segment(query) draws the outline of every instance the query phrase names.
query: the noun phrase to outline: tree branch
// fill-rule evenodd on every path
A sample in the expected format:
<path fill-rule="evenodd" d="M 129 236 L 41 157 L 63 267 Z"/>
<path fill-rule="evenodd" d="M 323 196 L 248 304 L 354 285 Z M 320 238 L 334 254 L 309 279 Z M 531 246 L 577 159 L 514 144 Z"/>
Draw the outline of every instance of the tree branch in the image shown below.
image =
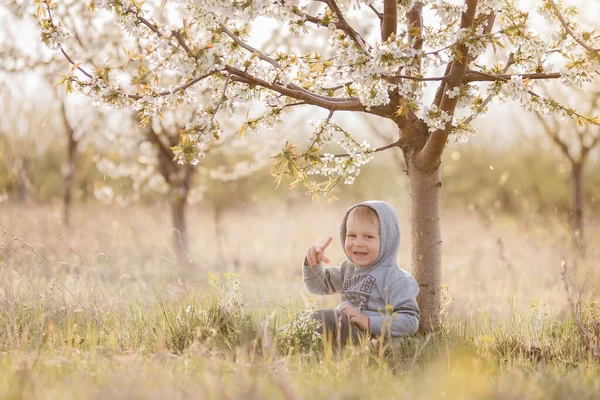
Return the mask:
<path fill-rule="evenodd" d="M 381 23 L 381 38 L 382 42 L 386 42 L 392 34 L 395 35 L 397 34 L 397 0 L 384 0 L 383 16 Z"/>
<path fill-rule="evenodd" d="M 372 151 L 374 153 L 380 152 L 395 147 L 399 147 L 401 143 L 401 139 L 392 143 L 379 147 Z M 342 154 L 337 154 L 333 155 L 334 158 L 349 157 L 350 157 L 350 154 L 344 153 Z M 324 155 L 320 155 L 320 157 L 324 157 Z"/>
<path fill-rule="evenodd" d="M 185 38 L 184 40 L 183 36 L 179 30 L 171 30 L 171 33 L 173 37 L 175 37 L 188 55 L 191 55 L 191 50 L 187 44 L 185 42 Z"/>
<path fill-rule="evenodd" d="M 491 36 L 495 35 L 491 33 L 495 19 L 495 13 L 490 13 L 487 18 L 487 24 L 482 35 L 479 37 Z M 446 88 L 446 82 L 443 82 L 438 88 L 432 105 L 439 107 L 444 93 Z M 444 74 L 446 76 L 448 75 L 452 65 L 452 60 L 450 60 L 446 66 L 446 70 Z M 437 50 L 431 53 L 426 53 L 427 55 L 434 54 L 438 52 L 454 46 L 455 44 Z M 512 52 L 510 57 L 504 72 L 506 72 L 510 64 L 512 64 Z M 496 33 L 503 33 L 504 30 L 501 31 Z M 491 97 L 488 98 L 491 100 Z"/>
<path fill-rule="evenodd" d="M 286 87 L 276 83 L 271 83 L 251 75 L 246 72 L 231 66 L 225 66 L 225 69 L 233 75 L 231 80 L 238 80 L 247 84 L 260 86 L 274 91 L 289 97 L 304 101 L 308 104 L 315 105 L 329 110 L 338 111 L 365 111 L 365 107 L 360 102 L 358 98 L 351 97 L 347 98 L 330 98 L 316 94 L 296 86 L 294 87 Z M 373 106 L 372 110 L 378 108 Z"/>
<path fill-rule="evenodd" d="M 383 21 L 383 13 L 379 12 L 372 4 L 369 4 L 369 8 L 374 12 L 379 19 L 381 24 Z"/>
<path fill-rule="evenodd" d="M 211 125 L 220 107 L 224 101 L 226 97 L 226 91 L 231 79 L 231 74 L 228 74 L 226 81 L 224 85 L 222 94 L 219 102 L 216 107 L 210 120 L 209 126 Z"/>
<path fill-rule="evenodd" d="M 590 52 L 595 53 L 600 53 L 600 48 L 594 48 L 588 45 L 576 36 L 576 35 L 563 17 L 559 9 L 554 0 L 548 0 L 556 16 L 567 33 L 570 36 L 580 45 Z"/>
<path fill-rule="evenodd" d="M 306 21 L 314 24 L 321 27 L 328 27 L 328 25 L 323 23 L 323 21 L 317 17 L 298 11 L 297 13 L 305 18 Z M 349 25 L 344 25 L 341 21 L 336 21 L 332 23 L 336 26 L 336 28 L 343 31 L 347 34 L 346 30 L 348 29 Z M 357 42 L 356 38 L 350 36 L 355 42 L 363 51 L 367 56 L 369 53 L 361 44 Z M 366 47 L 366 42 L 362 38 L 356 31 L 357 38 L 359 38 Z"/>
<path fill-rule="evenodd" d="M 184 91 L 198 82 L 218 72 L 223 70 L 214 70 L 208 72 L 205 74 L 189 80 L 184 84 L 177 87 L 172 90 L 168 91 L 162 91 L 155 94 L 158 96 L 165 96 L 173 94 Z M 121 96 L 137 100 L 142 98 L 146 96 L 131 94 L 122 94 Z"/>
<path fill-rule="evenodd" d="M 59 48 L 61 52 L 73 66 L 76 66 L 76 64 L 67 54 L 63 48 L 62 45 L 58 44 L 58 48 Z M 53 21 L 52 16 L 52 15 L 49 3 L 46 3 L 46 7 L 51 25 L 55 30 L 56 28 Z M 91 79 L 92 79 L 92 75 L 87 72 L 77 65 L 76 69 L 83 73 L 86 76 Z"/>
<path fill-rule="evenodd" d="M 159 163 L 160 172 L 166 182 L 170 185 L 170 171 L 174 154 L 170 148 L 165 145 L 152 125 L 152 122 L 149 122 L 147 130 L 147 137 L 149 141 L 153 143 L 158 147 L 159 153 L 159 157 L 165 161 Z"/>
<path fill-rule="evenodd" d="M 439 86 L 436 92 L 435 99 L 434 97 L 433 105 L 437 106 L 439 108 L 442 98 L 443 94 L 445 93 L 446 83 L 444 80 Z M 444 73 L 444 77 L 447 78 L 452 67 L 452 60 L 451 60 L 446 64 L 446 68 Z"/>
<path fill-rule="evenodd" d="M 510 80 L 514 76 L 518 76 L 524 79 L 535 80 L 557 79 L 563 76 L 559 73 L 529 73 L 507 74 L 491 74 L 479 71 L 469 70 L 466 74 L 464 81 L 466 83 L 473 82 L 496 81 L 506 81 Z"/>
<path fill-rule="evenodd" d="M 469 61 L 468 49 L 466 44 L 462 44 L 457 47 L 447 79 L 445 82 L 447 90 L 443 90 L 442 97 L 439 108 L 442 112 L 446 112 L 452 117 L 454 113 L 459 96 L 449 97 L 446 92 L 462 85 L 465 78 Z M 437 168 L 439 165 L 443 151 L 446 145 L 448 136 L 452 127 L 452 120 L 446 122 L 445 127 L 430 134 L 424 146 L 420 151 L 415 153 L 414 160 L 417 167 L 422 170 L 429 170 Z M 461 20 L 460 29 L 468 29 L 473 26 L 478 0 L 465 0 L 468 9 L 462 15 Z"/>
<path fill-rule="evenodd" d="M 423 45 L 423 29 L 422 2 L 416 1 L 407 14 L 409 43 L 412 42 L 412 47 L 415 51 L 415 55 L 412 64 L 420 74 L 421 68 L 421 55 L 420 55 Z M 395 3 L 395 1 L 391 1 L 389 2 Z"/>
<path fill-rule="evenodd" d="M 575 161 L 569 151 L 567 144 L 561 140 L 558 134 L 558 130 L 556 128 L 552 128 L 545 119 L 539 112 L 534 112 L 534 113 L 542 125 L 545 133 L 558 147 L 566 158 L 567 158 L 572 165 Z"/>
<path fill-rule="evenodd" d="M 468 117 L 462 121 L 462 124 L 469 124 L 473 121 L 476 116 L 480 114 L 494 97 L 494 93 L 490 93 L 482 102 L 477 109 L 477 111 L 473 113 Z M 506 73 L 510 67 L 514 64 L 514 53 L 510 53 L 509 58 L 503 70 L 503 73 Z"/>
<path fill-rule="evenodd" d="M 366 55 L 370 55 L 370 52 L 365 41 L 357 31 L 352 28 L 346 20 L 343 14 L 339 8 L 335 0 L 316 0 L 327 4 L 329 8 L 333 11 L 337 18 L 339 22 L 336 26 L 348 35 Z"/>
<path fill-rule="evenodd" d="M 491 29 L 491 27 L 495 19 L 494 14 L 490 14 L 488 17 L 489 22 L 485 29 L 483 34 L 474 36 L 469 36 L 468 39 L 474 40 L 486 38 L 490 38 L 497 35 L 501 35 L 512 30 L 519 28 L 524 28 L 524 25 L 516 25 L 510 26 L 504 29 L 494 32 L 486 32 Z M 449 49 L 450 49 L 460 44 L 455 42 L 449 45 L 424 53 L 424 55 L 428 56 L 435 55 Z"/>
<path fill-rule="evenodd" d="M 244 42 L 239 38 L 224 25 L 220 22 L 219 25 L 224 32 L 237 44 L 248 51 L 253 54 L 257 54 L 260 59 L 265 61 L 271 64 L 275 69 L 281 69 L 281 65 L 274 59 L 262 52 Z"/>
<path fill-rule="evenodd" d="M 522 77 L 534 75 L 546 75 L 546 77 L 540 77 L 535 79 L 551 79 L 560 77 L 559 73 L 557 77 L 551 76 L 556 74 L 519 74 L 510 75 L 500 74 L 494 75 L 481 72 L 473 71 L 469 71 L 475 73 L 494 78 L 493 80 L 497 80 L 506 82 L 510 80 L 505 77 L 518 76 L 522 76 Z M 590 118 L 584 116 L 577 112 L 573 110 L 567 110 L 566 107 L 558 105 L 559 108 L 565 111 L 567 111 L 589 123 L 592 123 L 599 126 L 598 122 L 594 121 Z M 543 97 L 536 93 L 531 90 L 527 90 L 527 93 L 536 98 Z"/>

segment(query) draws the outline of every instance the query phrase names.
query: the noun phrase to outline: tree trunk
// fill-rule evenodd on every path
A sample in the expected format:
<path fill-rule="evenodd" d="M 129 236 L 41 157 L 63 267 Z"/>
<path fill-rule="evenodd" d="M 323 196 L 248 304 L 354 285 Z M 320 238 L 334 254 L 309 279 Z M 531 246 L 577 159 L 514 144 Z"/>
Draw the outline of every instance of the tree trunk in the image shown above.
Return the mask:
<path fill-rule="evenodd" d="M 215 202 L 214 212 L 213 214 L 215 230 L 215 237 L 217 244 L 217 249 L 219 260 L 219 265 L 228 265 L 228 261 L 223 243 L 224 243 L 225 237 L 224 239 L 225 233 L 223 227 L 223 219 L 225 208 L 223 202 L 218 199 Z"/>
<path fill-rule="evenodd" d="M 411 250 L 412 271 L 420 287 L 420 292 L 417 298 L 420 309 L 420 330 L 428 331 L 437 329 L 440 324 L 441 278 L 441 266 L 442 244 L 440 224 L 441 176 L 441 166 L 434 171 L 425 172 L 419 171 L 413 162 L 412 152 L 405 157 L 409 182 L 410 198 Z"/>
<path fill-rule="evenodd" d="M 186 222 L 186 204 L 187 196 L 183 196 L 178 193 L 172 194 L 171 203 L 173 234 L 172 239 L 174 252 L 178 262 L 190 264 L 191 263 L 191 259 L 189 255 L 189 249 L 188 234 Z"/>
<path fill-rule="evenodd" d="M 189 240 L 186 220 L 187 200 L 190 190 L 195 169 L 193 166 L 187 165 L 183 166 L 171 163 L 169 167 L 178 169 L 168 180 L 170 187 L 170 198 L 172 211 L 173 233 L 173 247 L 176 258 L 180 264 L 193 264 L 189 251 Z"/>
<path fill-rule="evenodd" d="M 574 244 L 580 253 L 583 254 L 585 249 L 584 238 L 583 213 L 583 175 L 582 177 L 583 167 L 582 163 L 576 162 L 572 164 L 571 175 L 572 194 L 571 225 L 572 236 Z"/>
<path fill-rule="evenodd" d="M 75 181 L 77 146 L 77 142 L 74 137 L 74 132 L 70 129 L 68 129 L 68 134 L 67 157 L 64 173 L 63 174 L 64 189 L 63 198 L 63 220 L 66 226 L 70 226 L 70 215 L 72 204 L 73 193 Z"/>
<path fill-rule="evenodd" d="M 31 184 L 26 171 L 27 165 L 29 165 L 29 161 L 27 157 L 24 157 L 16 162 L 17 165 L 13 168 L 13 174 L 15 177 L 15 181 L 17 197 L 20 205 L 27 205 L 29 201 L 30 190 L 31 188 Z"/>

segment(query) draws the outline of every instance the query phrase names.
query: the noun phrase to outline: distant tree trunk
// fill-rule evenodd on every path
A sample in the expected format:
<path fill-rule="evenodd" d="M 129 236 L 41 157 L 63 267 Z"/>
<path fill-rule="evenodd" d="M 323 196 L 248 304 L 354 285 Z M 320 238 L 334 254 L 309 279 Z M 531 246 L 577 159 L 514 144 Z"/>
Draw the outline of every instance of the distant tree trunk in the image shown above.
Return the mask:
<path fill-rule="evenodd" d="M 172 222 L 173 226 L 173 233 L 172 235 L 173 247 L 176 258 L 181 262 L 191 262 L 189 255 L 189 249 L 188 234 L 186 222 L 186 199 L 187 198 L 175 195 L 176 198 L 171 199 Z"/>
<path fill-rule="evenodd" d="M 64 99 L 61 103 L 61 115 L 66 133 L 67 137 L 67 153 L 65 163 L 63 170 L 63 220 L 66 226 L 70 226 L 70 214 L 72 205 L 73 193 L 75 181 L 76 167 L 77 149 L 78 143 L 76 139 L 74 130 L 68 119 L 65 106 L 65 102 Z"/>
<path fill-rule="evenodd" d="M 20 205 L 26 205 L 28 202 L 29 179 L 28 178 L 25 169 L 28 162 L 28 158 L 23 158 L 18 164 L 14 171 L 17 196 Z"/>
<path fill-rule="evenodd" d="M 409 182 L 410 198 L 411 251 L 412 269 L 415 278 L 420 286 L 420 292 L 417 298 L 420 309 L 420 330 L 430 331 L 438 328 L 440 324 L 441 278 L 441 266 L 442 244 L 440 224 L 441 176 L 441 169 L 439 165 L 436 170 L 424 172 L 419 170 L 413 162 L 412 153 L 408 152 L 405 157 Z"/>
<path fill-rule="evenodd" d="M 583 201 L 583 164 L 579 162 L 573 162 L 571 172 L 572 199 L 571 212 L 571 227 L 574 244 L 581 253 L 585 252 L 583 217 L 583 210 L 584 206 Z"/>
<path fill-rule="evenodd" d="M 71 212 L 76 173 L 77 151 L 78 142 L 75 139 L 74 132 L 67 120 L 64 104 L 62 106 L 64 123 L 67 133 L 67 155 L 66 164 L 63 173 L 63 220 L 66 226 L 70 226 L 70 216 Z"/>
<path fill-rule="evenodd" d="M 215 236 L 217 244 L 217 249 L 220 263 L 227 264 L 228 262 L 223 244 L 224 240 L 223 218 L 225 209 L 223 202 L 218 199 L 215 202 L 214 212 L 213 216 L 214 218 L 215 232 Z"/>
<path fill-rule="evenodd" d="M 189 240 L 186 220 L 187 200 L 191 185 L 192 178 L 195 171 L 193 167 L 188 165 L 182 166 L 177 165 L 178 168 L 184 168 L 182 180 L 177 179 L 171 182 L 171 191 L 170 195 L 172 217 L 173 231 L 172 239 L 174 252 L 177 259 L 180 263 L 191 264 L 193 263 L 189 253 Z"/>

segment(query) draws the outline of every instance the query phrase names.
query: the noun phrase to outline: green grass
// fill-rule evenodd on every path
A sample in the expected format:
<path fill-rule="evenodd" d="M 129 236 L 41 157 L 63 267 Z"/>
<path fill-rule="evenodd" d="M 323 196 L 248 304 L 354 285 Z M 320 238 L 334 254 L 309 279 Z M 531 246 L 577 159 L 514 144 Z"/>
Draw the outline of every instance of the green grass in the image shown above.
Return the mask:
<path fill-rule="evenodd" d="M 289 322 L 307 315 L 300 300 L 296 309 L 266 312 L 269 308 L 247 305 L 242 298 L 234 274 L 219 278 L 211 275 L 210 290 L 194 289 L 164 298 L 158 291 L 143 300 L 123 301 L 113 307 L 97 307 L 92 310 L 109 332 L 104 332 L 90 315 L 67 299 L 60 304 L 23 298 L 3 301 L 0 316 L 0 398 L 159 398 L 166 397 L 193 398 L 391 398 L 593 398 L 600 393 L 598 361 L 590 358 L 576 325 L 568 314 L 556 319 L 541 319 L 534 313 L 527 315 L 514 314 L 503 324 L 492 324 L 481 315 L 467 321 L 448 317 L 442 330 L 432 334 L 410 337 L 399 343 L 380 345 L 369 343 L 335 352 L 318 342 L 311 348 L 306 332 Z M 596 318 L 594 305 L 586 311 L 589 318 Z"/>
<path fill-rule="evenodd" d="M 8 210 L 8 227 L 40 252 L 86 308 L 76 302 L 34 254 L 1 235 L 0 262 L 0 399 L 129 399 L 133 398 L 282 399 L 389 399 L 508 399 L 599 398 L 600 363 L 589 355 L 569 309 L 561 276 L 560 259 L 567 259 L 575 289 L 587 278 L 581 315 L 590 327 L 600 320 L 600 308 L 590 301 L 597 297 L 595 263 L 600 254 L 590 241 L 588 261 L 573 265 L 567 233 L 558 229 L 556 220 L 538 217 L 529 224 L 507 218 L 483 222 L 471 213 L 447 212 L 444 221 L 443 329 L 430 335 L 417 335 L 392 345 L 365 344 L 334 353 L 313 336 L 307 317 L 310 309 L 336 306 L 339 297 L 310 295 L 303 289 L 298 261 L 312 241 L 334 233 L 346 205 L 318 205 L 304 208 L 233 211 L 224 218 L 228 256 L 239 259 L 237 274 L 221 274 L 230 267 L 211 250 L 216 247 L 209 213 L 192 214 L 192 254 L 198 265 L 179 270 L 169 255 L 167 220 L 159 213 L 139 207 L 123 210 L 97 207 L 75 210 L 75 227 L 68 231 L 59 225 L 60 211 L 47 207 Z M 409 270 L 408 233 L 401 244 L 400 263 Z M 343 256 L 340 247 L 332 247 L 329 257 L 338 261 Z M 590 222 L 589 239 L 598 235 L 598 225 Z"/>

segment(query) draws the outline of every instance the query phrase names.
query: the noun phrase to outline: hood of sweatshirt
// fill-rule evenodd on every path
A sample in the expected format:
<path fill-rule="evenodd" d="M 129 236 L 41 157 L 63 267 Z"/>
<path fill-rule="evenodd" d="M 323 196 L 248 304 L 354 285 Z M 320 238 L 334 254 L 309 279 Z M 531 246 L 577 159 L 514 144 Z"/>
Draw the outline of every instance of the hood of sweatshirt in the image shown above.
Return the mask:
<path fill-rule="evenodd" d="M 400 243 L 400 235 L 399 220 L 395 209 L 388 203 L 384 201 L 367 201 L 355 205 L 347 210 L 340 227 L 340 236 L 342 247 L 345 251 L 346 226 L 348 217 L 351 211 L 358 206 L 366 206 L 374 210 L 378 216 L 380 224 L 380 247 L 378 257 L 372 265 L 363 268 L 372 269 L 379 266 L 386 267 L 398 267 L 397 259 Z M 346 252 L 346 257 L 350 258 Z"/>

